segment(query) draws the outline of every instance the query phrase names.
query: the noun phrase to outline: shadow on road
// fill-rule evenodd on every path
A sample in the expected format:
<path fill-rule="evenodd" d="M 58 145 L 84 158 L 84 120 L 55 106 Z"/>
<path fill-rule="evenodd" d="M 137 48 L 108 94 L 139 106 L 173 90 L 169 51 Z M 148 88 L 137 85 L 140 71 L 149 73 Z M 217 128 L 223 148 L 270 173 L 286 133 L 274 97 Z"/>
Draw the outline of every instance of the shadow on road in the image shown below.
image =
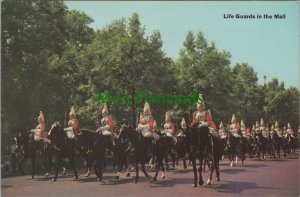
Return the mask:
<path fill-rule="evenodd" d="M 160 187 L 172 187 L 177 184 L 187 184 L 192 185 L 193 181 L 193 178 L 178 178 L 174 179 L 161 179 L 154 182 L 151 182 L 151 186 L 149 186 L 153 188 Z"/>
<path fill-rule="evenodd" d="M 229 193 L 233 193 L 240 194 L 242 191 L 250 189 L 256 189 L 254 190 L 265 189 L 277 189 L 279 188 L 267 187 L 262 187 L 257 185 L 256 183 L 252 182 L 243 182 L 229 181 L 225 181 L 220 184 L 212 185 L 206 187 L 209 187 L 215 189 L 219 192 Z"/>
<path fill-rule="evenodd" d="M 267 167 L 267 165 L 261 164 L 246 164 L 245 167 L 250 168 L 256 168 Z"/>
<path fill-rule="evenodd" d="M 173 173 L 175 174 L 179 174 L 193 172 L 193 170 L 191 169 L 182 169 L 180 170 L 174 170 Z"/>
<path fill-rule="evenodd" d="M 230 168 L 228 169 L 223 169 L 219 172 L 223 173 L 234 174 L 238 174 L 244 172 L 252 172 L 245 169 Z"/>
<path fill-rule="evenodd" d="M 2 187 L 3 189 L 12 187 L 12 185 L 1 185 L 1 189 Z"/>

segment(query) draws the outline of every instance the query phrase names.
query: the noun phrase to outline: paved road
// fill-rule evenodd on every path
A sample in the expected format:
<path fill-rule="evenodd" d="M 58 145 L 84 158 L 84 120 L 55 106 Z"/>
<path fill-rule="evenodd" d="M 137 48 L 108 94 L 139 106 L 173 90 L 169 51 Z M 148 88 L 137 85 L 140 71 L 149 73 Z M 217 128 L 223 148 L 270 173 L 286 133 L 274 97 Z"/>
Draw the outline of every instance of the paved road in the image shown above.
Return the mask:
<path fill-rule="evenodd" d="M 137 184 L 132 183 L 132 179 L 123 177 L 119 180 L 114 180 L 114 173 L 104 173 L 104 182 L 97 182 L 94 175 L 86 179 L 81 173 L 78 181 L 72 181 L 72 175 L 59 178 L 57 182 L 51 182 L 49 178 L 45 178 L 41 176 L 37 176 L 35 180 L 30 180 L 27 176 L 23 176 L 1 179 L 2 196 L 8 197 L 19 196 L 56 196 L 54 197 L 63 196 L 106 196 L 153 196 L 157 197 L 162 196 L 201 196 L 236 196 L 240 195 L 247 196 L 300 196 L 299 167 L 299 159 L 294 157 L 290 159 L 268 159 L 265 161 L 260 161 L 255 159 L 247 160 L 244 166 L 239 165 L 230 167 L 227 160 L 221 161 L 220 165 L 221 171 L 221 181 L 216 183 L 215 178 L 210 186 L 206 185 L 195 188 L 192 187 L 193 175 L 190 165 L 187 170 L 183 170 L 181 165 L 175 170 L 167 172 L 165 180 L 160 179 L 155 183 L 150 183 L 148 179 L 142 176 Z M 205 182 L 208 177 L 208 172 L 204 172 L 204 176 Z M 152 171 L 150 174 L 154 174 Z"/>

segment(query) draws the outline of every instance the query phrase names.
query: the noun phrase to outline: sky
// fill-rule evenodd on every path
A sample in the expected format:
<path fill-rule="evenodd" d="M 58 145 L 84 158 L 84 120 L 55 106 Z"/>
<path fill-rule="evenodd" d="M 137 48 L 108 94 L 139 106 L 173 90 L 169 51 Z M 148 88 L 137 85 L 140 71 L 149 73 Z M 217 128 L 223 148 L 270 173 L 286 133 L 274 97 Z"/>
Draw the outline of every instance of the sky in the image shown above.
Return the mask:
<path fill-rule="evenodd" d="M 67 1 L 66 4 L 70 9 L 76 9 L 84 12 L 95 20 L 90 26 L 96 29 L 100 29 L 109 24 L 115 19 L 128 18 L 135 12 L 139 14 L 141 24 L 145 27 L 146 36 L 150 35 L 153 31 L 158 30 L 160 31 L 163 43 L 163 48 L 167 56 L 175 59 L 179 57 L 179 52 L 182 47 L 186 35 L 190 30 L 196 35 L 200 30 L 209 42 L 214 42 L 218 49 L 227 51 L 231 53 L 231 67 L 238 63 L 247 63 L 255 69 L 261 85 L 264 81 L 263 76 L 266 75 L 268 83 L 274 76 L 284 82 L 286 87 L 294 86 L 299 88 L 300 84 L 299 76 L 300 54 L 299 15 L 300 7 L 298 2 L 259 2 L 255 1 L 245 2 L 230 1 L 226 2 L 204 2 L 190 1 L 186 2 L 178 1 L 140 1 L 131 2 L 125 1 L 118 2 L 114 1 L 110 2 L 106 1 Z M 273 16 L 273 19 L 237 19 L 235 14 L 246 15 L 262 15 L 267 14 Z M 275 14 L 286 14 L 286 19 L 274 19 Z M 234 18 L 223 18 L 229 14 L 234 15 Z"/>

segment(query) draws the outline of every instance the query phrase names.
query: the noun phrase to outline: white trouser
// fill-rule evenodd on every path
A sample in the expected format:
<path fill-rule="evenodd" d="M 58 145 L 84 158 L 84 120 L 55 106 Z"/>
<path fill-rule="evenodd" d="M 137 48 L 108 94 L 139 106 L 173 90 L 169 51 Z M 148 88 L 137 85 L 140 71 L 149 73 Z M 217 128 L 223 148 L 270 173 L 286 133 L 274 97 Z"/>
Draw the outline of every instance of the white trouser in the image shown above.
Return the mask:
<path fill-rule="evenodd" d="M 65 128 L 64 130 L 66 133 L 68 138 L 71 139 L 75 139 L 76 137 L 72 127 L 67 127 L 69 128 Z"/>

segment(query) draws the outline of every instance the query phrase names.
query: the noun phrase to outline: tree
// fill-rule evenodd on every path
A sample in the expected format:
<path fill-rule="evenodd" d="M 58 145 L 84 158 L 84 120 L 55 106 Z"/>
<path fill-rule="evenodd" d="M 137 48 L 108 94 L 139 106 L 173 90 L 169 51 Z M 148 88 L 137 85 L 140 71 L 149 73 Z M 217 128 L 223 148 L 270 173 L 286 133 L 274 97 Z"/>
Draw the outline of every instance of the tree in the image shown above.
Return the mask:
<path fill-rule="evenodd" d="M 233 104 L 232 100 L 233 96 L 227 93 L 232 91 L 232 81 L 230 65 L 230 54 L 225 51 L 219 52 L 214 43 L 208 43 L 200 31 L 195 38 L 192 32 L 187 33 L 183 49 L 181 49 L 179 58 L 176 62 L 177 69 L 179 74 L 178 78 L 180 82 L 181 92 L 184 94 L 190 94 L 193 92 L 202 93 L 206 101 L 206 108 L 210 108 L 215 121 L 218 122 L 223 119 L 223 120 L 230 116 L 230 111 L 228 110 Z M 191 105 L 188 110 L 190 114 Z"/>

